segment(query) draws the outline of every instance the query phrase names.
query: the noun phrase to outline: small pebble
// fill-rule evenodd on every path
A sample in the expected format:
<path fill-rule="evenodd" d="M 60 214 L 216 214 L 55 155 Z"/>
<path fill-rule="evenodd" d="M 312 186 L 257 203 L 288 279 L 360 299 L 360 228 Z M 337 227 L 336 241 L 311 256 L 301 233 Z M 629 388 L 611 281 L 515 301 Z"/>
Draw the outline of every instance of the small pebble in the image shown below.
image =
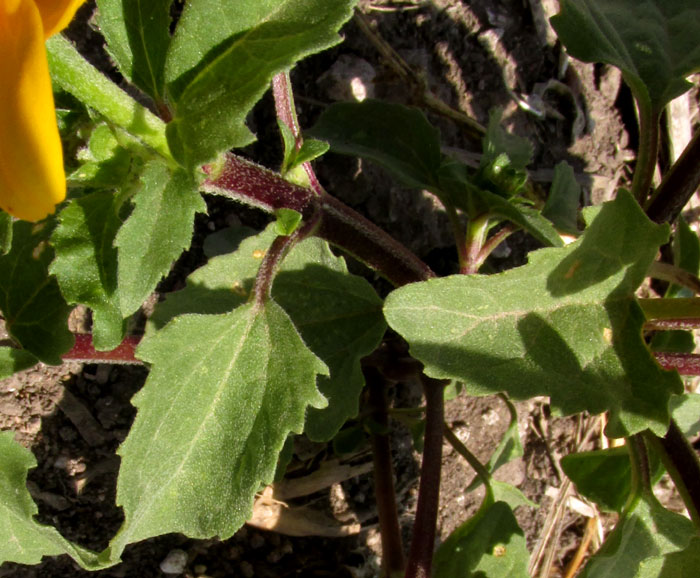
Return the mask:
<path fill-rule="evenodd" d="M 255 573 L 253 565 L 246 561 L 242 561 L 239 567 L 242 575 L 246 578 L 253 578 Z"/>
<path fill-rule="evenodd" d="M 187 553 L 179 549 L 172 549 L 167 555 L 160 564 L 160 570 L 166 574 L 182 574 L 186 568 L 188 557 Z"/>
<path fill-rule="evenodd" d="M 261 547 L 265 544 L 265 538 L 259 534 L 258 535 L 257 533 L 252 536 L 250 540 L 250 544 L 251 548 L 256 549 L 260 548 Z"/>

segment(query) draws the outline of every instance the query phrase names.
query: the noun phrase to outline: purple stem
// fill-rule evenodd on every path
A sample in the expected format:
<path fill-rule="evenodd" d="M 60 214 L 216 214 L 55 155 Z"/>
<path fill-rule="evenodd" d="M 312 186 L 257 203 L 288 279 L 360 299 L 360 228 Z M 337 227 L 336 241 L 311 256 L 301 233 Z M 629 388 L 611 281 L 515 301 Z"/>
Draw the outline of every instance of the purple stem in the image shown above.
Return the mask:
<path fill-rule="evenodd" d="M 431 572 L 439 504 L 439 492 L 441 473 L 442 451 L 444 419 L 444 387 L 447 382 L 422 375 L 421 379 L 426 401 L 426 423 L 417 507 L 407 568 L 405 578 L 430 578 Z"/>

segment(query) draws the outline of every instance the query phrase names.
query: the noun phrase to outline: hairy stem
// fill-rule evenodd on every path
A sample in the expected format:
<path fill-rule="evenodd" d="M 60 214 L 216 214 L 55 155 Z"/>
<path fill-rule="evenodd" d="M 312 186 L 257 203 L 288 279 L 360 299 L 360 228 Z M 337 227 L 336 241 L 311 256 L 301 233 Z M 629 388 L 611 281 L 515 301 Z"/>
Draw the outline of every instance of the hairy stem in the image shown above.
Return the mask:
<path fill-rule="evenodd" d="M 255 301 L 258 306 L 262 306 L 270 297 L 273 282 L 280 265 L 291 248 L 310 234 L 317 225 L 318 221 L 318 214 L 311 216 L 310 220 L 303 224 L 290 235 L 280 235 L 275 239 L 265 255 L 258 271 L 255 282 L 254 289 Z"/>
<path fill-rule="evenodd" d="M 444 424 L 444 402 L 443 398 L 446 381 L 433 379 L 422 374 L 421 378 L 426 402 L 426 422 L 423 457 L 421 468 L 418 501 L 406 574 L 404 578 L 430 578 L 436 530 L 439 501 L 439 491 L 441 472 L 442 448 Z"/>
<path fill-rule="evenodd" d="M 683 434 L 676 422 L 672 418 L 669 429 L 663 439 L 648 432 L 644 436 L 658 451 L 666 468 L 685 504 L 691 519 L 700 531 L 700 462 L 696 452 Z"/>
<path fill-rule="evenodd" d="M 118 347 L 110 351 L 99 351 L 95 349 L 91 334 L 74 334 L 75 342 L 74 347 L 61 357 L 67 361 L 79 361 L 88 363 L 140 364 L 142 362 L 135 357 L 135 350 L 140 340 L 140 336 L 127 336 Z"/>
<path fill-rule="evenodd" d="M 667 222 L 672 224 L 700 185 L 700 131 L 698 131 L 679 158 L 666 175 L 650 200 L 646 209 L 646 213 L 652 221 L 659 223 Z"/>
<path fill-rule="evenodd" d="M 239 157 L 230 154 L 225 156 L 222 165 L 209 165 L 203 168 L 208 177 L 200 187 L 206 192 L 227 196 L 235 200 L 272 212 L 280 208 L 289 208 L 300 212 L 307 220 L 316 209 L 320 210 L 320 224 L 313 233 L 347 252 L 377 271 L 396 286 L 431 278 L 435 275 L 428 266 L 402 244 L 398 242 L 373 223 L 346 205 L 326 193 L 318 195 L 310 189 L 288 182 L 276 173 Z"/>
<path fill-rule="evenodd" d="M 378 516 L 382 546 L 382 570 L 384 576 L 389 577 L 404 570 L 405 566 L 405 559 L 398 516 L 394 483 L 394 476 L 389 435 L 382 433 L 372 433 L 371 440 L 374 469 L 373 474 Z M 388 429 L 388 404 L 386 394 L 386 380 L 375 367 L 364 367 L 364 373 L 369 392 L 369 403 L 374 421 L 384 429 Z"/>
<path fill-rule="evenodd" d="M 654 356 L 657 362 L 666 370 L 676 370 L 681 375 L 692 376 L 696 376 L 700 375 L 700 355 L 696 354 L 658 352 L 654 352 Z"/>

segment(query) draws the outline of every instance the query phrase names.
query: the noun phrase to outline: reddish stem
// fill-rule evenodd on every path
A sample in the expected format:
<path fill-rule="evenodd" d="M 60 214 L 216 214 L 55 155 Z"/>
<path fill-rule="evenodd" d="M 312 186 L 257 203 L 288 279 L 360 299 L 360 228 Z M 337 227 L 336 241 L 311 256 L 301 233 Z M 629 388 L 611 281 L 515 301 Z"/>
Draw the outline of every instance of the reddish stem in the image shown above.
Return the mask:
<path fill-rule="evenodd" d="M 121 344 L 111 351 L 99 351 L 95 349 L 91 334 L 75 334 L 75 343 L 72 349 L 62 356 L 63 359 L 69 361 L 80 361 L 88 363 L 108 363 L 131 364 L 143 363 L 135 357 L 135 350 L 140 340 L 140 336 L 128 336 L 123 340 Z"/>
<path fill-rule="evenodd" d="M 384 576 L 390 577 L 405 569 L 405 559 L 399 522 L 398 518 L 390 442 L 389 434 L 376 432 L 371 435 L 372 452 L 374 468 L 373 475 L 382 548 L 382 570 Z M 381 373 L 375 367 L 365 367 L 363 371 L 368 388 L 369 402 L 372 412 L 372 419 L 386 431 L 389 425 L 388 414 L 388 404 L 386 391 L 387 381 Z"/>
<path fill-rule="evenodd" d="M 439 504 L 439 492 L 441 473 L 442 451 L 444 419 L 444 392 L 445 381 L 433 379 L 422 374 L 421 378 L 426 402 L 426 425 L 424 437 L 424 448 L 420 476 L 419 492 L 411 545 L 405 578 L 430 578 L 431 572 Z"/>
<path fill-rule="evenodd" d="M 666 370 L 677 370 L 680 375 L 700 375 L 700 354 L 677 353 L 655 352 L 654 355 L 658 363 Z"/>

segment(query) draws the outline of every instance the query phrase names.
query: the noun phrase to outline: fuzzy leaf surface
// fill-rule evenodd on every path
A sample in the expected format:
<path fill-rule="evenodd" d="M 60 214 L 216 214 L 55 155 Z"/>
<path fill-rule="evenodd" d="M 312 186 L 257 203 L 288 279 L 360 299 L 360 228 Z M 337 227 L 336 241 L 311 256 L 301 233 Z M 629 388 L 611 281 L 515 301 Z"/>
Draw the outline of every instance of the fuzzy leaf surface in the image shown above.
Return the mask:
<path fill-rule="evenodd" d="M 117 289 L 117 249 L 112 245 L 121 223 L 118 214 L 118 205 L 112 192 L 96 192 L 74 200 L 60 214 L 60 223 L 52 237 L 56 257 L 50 267 L 50 272 L 55 275 L 65 299 L 70 303 L 87 305 L 93 312 L 93 341 L 97 349 L 110 350 L 116 347 L 123 338 L 125 329 Z"/>
<path fill-rule="evenodd" d="M 685 78 L 700 69 L 700 44 L 696 41 L 700 36 L 700 7 L 695 0 L 562 0 L 560 13 L 551 19 L 552 24 L 570 55 L 587 62 L 603 62 L 619 68 L 636 97 L 658 112 L 671 100 L 693 86 Z"/>
<path fill-rule="evenodd" d="M 462 380 L 472 394 L 480 395 L 504 391 L 512 398 L 525 399 L 540 395 L 550 395 L 552 407 L 565 415 L 586 410 L 592 413 L 611 411 L 608 434 L 617 438 L 649 428 L 664 436 L 669 420 L 668 403 L 670 395 L 683 390 L 678 375 L 662 370 L 652 357 L 640 335 L 645 317 L 634 296 L 660 246 L 668 237 L 668 228 L 651 223 L 627 191 L 621 191 L 616 200 L 604 205 L 581 239 L 564 248 L 543 249 L 529 254 L 529 264 L 494 276 L 453 276 L 405 286 L 388 295 L 384 310 L 388 323 L 409 342 L 412 354 L 423 363 L 430 377 Z"/>
<path fill-rule="evenodd" d="M 240 0 L 233 2 L 226 0 L 201 0 L 187 4 L 175 33 L 166 63 L 166 78 L 170 99 L 174 105 L 175 115 L 167 130 L 168 142 L 175 158 L 188 167 L 210 160 L 220 151 L 249 144 L 255 138 L 245 124 L 246 116 L 267 89 L 272 78 L 277 73 L 288 70 L 299 60 L 336 44 L 341 40 L 337 30 L 351 17 L 356 0 Z"/>
<path fill-rule="evenodd" d="M 27 470 L 36 467 L 36 461 L 32 453 L 14 441 L 12 432 L 4 431 L 0 433 L 0 564 L 7 562 L 14 562 L 22 564 L 38 564 L 44 556 L 53 556 L 63 554 L 69 554 L 85 568 L 97 569 L 97 555 L 72 544 L 60 535 L 55 528 L 37 523 L 33 516 L 39 511 L 26 488 Z"/>
<path fill-rule="evenodd" d="M 0 256 L 0 307 L 9 333 L 26 349 L 45 363 L 59 365 L 62 361 L 60 356 L 73 346 L 73 337 L 66 324 L 70 310 L 61 293 L 56 279 L 49 275 L 48 267 L 54 257 L 53 250 L 47 243 L 47 225 L 36 227 L 31 223 L 16 220 L 13 225 L 13 240 L 11 252 Z"/>
<path fill-rule="evenodd" d="M 526 545 L 525 537 L 517 522 L 509 505 L 504 502 L 498 501 L 486 507 L 482 507 L 478 513 L 452 533 L 436 552 L 434 564 L 434 578 L 462 578 L 487 576 L 491 578 L 527 578 L 529 575 L 527 571 L 529 555 Z"/>
<path fill-rule="evenodd" d="M 579 576 L 583 578 L 657 578 L 657 574 L 639 573 L 640 565 L 647 559 L 683 550 L 695 534 L 694 526 L 690 520 L 681 515 L 665 509 L 650 492 L 650 495 L 639 498 L 631 510 L 624 514 L 612 533 L 608 535 L 603 545 L 589 561 Z"/>
<path fill-rule="evenodd" d="M 684 550 L 646 560 L 640 565 L 639 571 L 634 578 L 696 578 L 700 565 L 700 538 L 695 536 Z"/>
<path fill-rule="evenodd" d="M 296 245 L 285 259 L 272 287 L 272 296 L 289 315 L 309 348 L 324 361 L 330 370 L 330 376 L 319 376 L 318 389 L 330 400 L 326 409 L 309 409 L 305 432 L 314 440 L 330 440 L 347 419 L 357 415 L 359 395 L 364 383 L 359 360 L 371 352 L 380 343 L 386 327 L 381 311 L 381 301 L 369 284 L 363 279 L 349 274 L 344 260 L 333 255 L 325 242 L 311 238 Z M 159 327 L 176 315 L 184 313 L 226 313 L 247 300 L 263 255 L 275 238 L 275 223 L 263 232 L 242 241 L 235 252 L 215 257 L 188 277 L 186 288 L 171 295 L 157 307 L 151 320 L 151 326 Z"/>
<path fill-rule="evenodd" d="M 163 101 L 164 91 L 165 60 L 170 40 L 169 26 L 171 21 L 169 11 L 172 0 L 98 0 L 99 27 L 107 42 L 107 50 L 117 64 L 121 73 L 130 81 L 159 102 Z"/>
<path fill-rule="evenodd" d="M 316 375 L 327 372 L 326 366 L 305 346 L 287 315 L 273 300 L 264 305 L 248 304 L 222 315 L 187 315 L 178 317 L 143 342 L 136 353 L 153 367 L 146 384 L 132 401 L 139 411 L 128 437 L 119 449 L 122 461 L 118 484 L 117 503 L 125 508 L 125 523 L 111 545 L 111 559 L 119 555 L 126 544 L 170 532 L 179 532 L 194 538 L 229 537 L 250 517 L 255 493 L 273 478 L 279 454 L 289 433 L 302 431 L 307 406 L 322 407 L 327 403 L 316 387 Z"/>
<path fill-rule="evenodd" d="M 122 313 L 126 316 L 136 311 L 155 288 L 158 283 L 169 271 L 173 263 L 191 243 L 195 212 L 206 212 L 206 206 L 194 183 L 185 171 L 172 172 L 164 163 L 152 162 L 145 167 L 141 180 L 141 187 L 133 198 L 134 210 L 121 228 L 116 238 L 116 245 L 119 251 L 118 278 Z"/>

